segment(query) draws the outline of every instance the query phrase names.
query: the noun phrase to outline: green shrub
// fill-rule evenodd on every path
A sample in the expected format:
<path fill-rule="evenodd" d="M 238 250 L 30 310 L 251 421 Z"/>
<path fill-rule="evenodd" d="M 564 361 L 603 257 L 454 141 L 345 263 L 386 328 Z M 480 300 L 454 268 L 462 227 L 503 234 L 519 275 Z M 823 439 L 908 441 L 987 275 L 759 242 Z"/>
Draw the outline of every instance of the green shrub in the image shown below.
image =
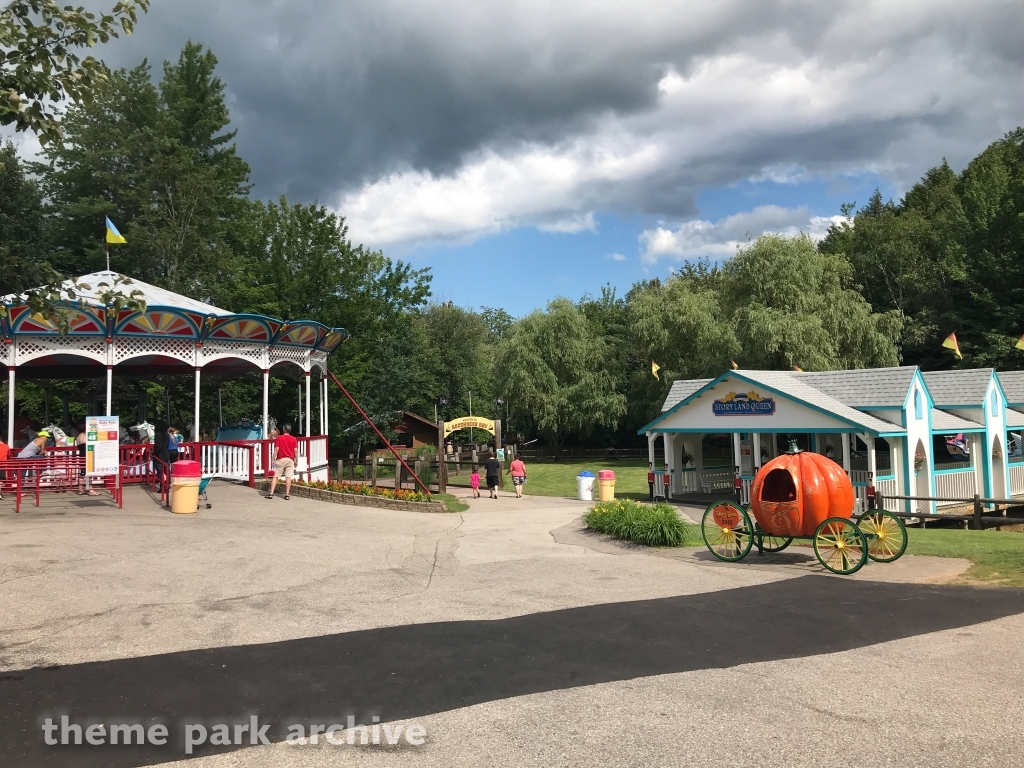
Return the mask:
<path fill-rule="evenodd" d="M 700 543 L 698 526 L 684 522 L 672 506 L 664 503 L 650 505 L 628 500 L 596 503 L 583 518 L 585 525 L 591 529 L 621 539 L 649 546 L 692 546 Z"/>

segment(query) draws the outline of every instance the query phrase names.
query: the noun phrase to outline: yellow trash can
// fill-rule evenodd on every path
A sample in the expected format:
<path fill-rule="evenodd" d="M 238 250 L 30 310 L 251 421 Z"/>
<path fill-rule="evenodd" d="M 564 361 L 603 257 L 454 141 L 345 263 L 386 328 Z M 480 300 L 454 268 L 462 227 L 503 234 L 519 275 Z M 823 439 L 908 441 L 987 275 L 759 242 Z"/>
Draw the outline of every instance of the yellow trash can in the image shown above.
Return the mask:
<path fill-rule="evenodd" d="M 198 508 L 199 487 L 201 480 L 201 466 L 199 462 L 188 460 L 183 460 L 173 463 L 171 469 L 171 509 L 172 513 L 186 514 L 195 513 Z"/>
<path fill-rule="evenodd" d="M 610 470 L 600 470 L 598 473 L 599 487 L 599 498 L 601 502 L 614 500 L 615 476 L 614 472 Z"/>

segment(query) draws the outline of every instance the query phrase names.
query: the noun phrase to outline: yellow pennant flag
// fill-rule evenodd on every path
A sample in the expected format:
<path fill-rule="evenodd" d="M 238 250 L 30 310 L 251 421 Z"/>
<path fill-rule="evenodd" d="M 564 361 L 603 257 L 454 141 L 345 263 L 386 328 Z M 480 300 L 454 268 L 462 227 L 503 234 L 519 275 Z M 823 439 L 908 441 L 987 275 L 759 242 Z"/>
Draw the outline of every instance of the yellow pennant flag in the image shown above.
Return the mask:
<path fill-rule="evenodd" d="M 802 367 L 801 369 L 798 365 L 797 367 L 795 364 L 793 368 L 795 372 L 803 372 Z"/>
<path fill-rule="evenodd" d="M 651 365 L 651 369 L 652 375 L 656 378 L 660 380 L 659 372 L 661 367 L 657 363 L 652 360 Z"/>
<path fill-rule="evenodd" d="M 963 360 L 956 336 L 954 332 L 944 339 L 941 345 L 943 347 L 952 350 L 958 359 Z"/>
<path fill-rule="evenodd" d="M 1020 339 L 1019 338 L 1017 342 L 1016 341 L 1015 348 L 1018 349 L 1024 350 L 1024 335 L 1022 335 Z"/>
<path fill-rule="evenodd" d="M 740 368 L 739 367 L 735 360 L 731 361 L 732 368 L 733 370 L 737 370 Z"/>
<path fill-rule="evenodd" d="M 106 216 L 106 235 L 105 239 L 108 244 L 126 244 L 125 238 L 121 235 L 116 227 L 110 219 Z"/>

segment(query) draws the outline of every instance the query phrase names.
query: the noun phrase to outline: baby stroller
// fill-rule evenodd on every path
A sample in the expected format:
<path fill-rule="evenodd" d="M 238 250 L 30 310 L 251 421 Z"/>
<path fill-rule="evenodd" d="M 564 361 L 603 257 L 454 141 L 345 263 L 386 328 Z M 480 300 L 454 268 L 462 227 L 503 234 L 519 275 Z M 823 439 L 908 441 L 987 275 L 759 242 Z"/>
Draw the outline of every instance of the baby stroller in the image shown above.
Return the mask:
<path fill-rule="evenodd" d="M 206 509 L 211 509 L 212 505 L 209 500 L 207 494 L 207 487 L 212 479 L 211 477 L 201 478 L 199 489 L 199 499 L 201 502 L 205 502 Z M 197 509 L 199 508 L 199 504 L 197 502 Z"/>

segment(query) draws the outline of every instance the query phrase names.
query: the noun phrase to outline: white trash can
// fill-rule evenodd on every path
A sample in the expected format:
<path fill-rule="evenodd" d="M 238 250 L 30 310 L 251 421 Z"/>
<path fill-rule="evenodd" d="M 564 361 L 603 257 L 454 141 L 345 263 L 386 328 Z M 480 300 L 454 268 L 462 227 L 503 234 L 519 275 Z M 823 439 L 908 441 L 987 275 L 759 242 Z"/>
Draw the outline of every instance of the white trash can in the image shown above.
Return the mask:
<path fill-rule="evenodd" d="M 595 480 L 594 474 L 585 470 L 577 476 L 578 490 L 578 499 L 584 501 L 593 501 L 593 487 Z"/>

